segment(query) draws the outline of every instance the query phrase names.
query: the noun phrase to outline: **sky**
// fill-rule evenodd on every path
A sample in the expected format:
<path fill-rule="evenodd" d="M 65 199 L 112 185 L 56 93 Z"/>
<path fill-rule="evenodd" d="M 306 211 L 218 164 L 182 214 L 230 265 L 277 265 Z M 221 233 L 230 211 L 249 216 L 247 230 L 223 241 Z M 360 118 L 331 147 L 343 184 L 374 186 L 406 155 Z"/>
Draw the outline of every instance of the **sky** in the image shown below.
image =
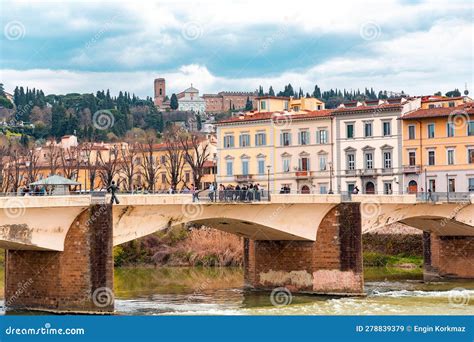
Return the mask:
<path fill-rule="evenodd" d="M 193 84 L 202 94 L 223 91 L 253 91 L 261 84 L 266 90 L 271 84 L 277 92 L 289 83 L 311 93 L 317 83 L 322 89 L 337 88 L 354 89 L 368 87 L 418 95 L 467 87 L 474 92 L 474 9 L 472 1 L 444 0 L 410 1 L 406 0 L 368 1 L 255 0 L 123 1 L 19 1 L 1 0 L 0 21 L 3 30 L 0 40 L 0 81 L 9 93 L 18 85 L 43 89 L 46 94 L 86 93 L 108 88 L 115 95 L 120 89 L 144 97 L 153 95 L 153 78 L 166 78 L 168 94 L 181 91 Z"/>

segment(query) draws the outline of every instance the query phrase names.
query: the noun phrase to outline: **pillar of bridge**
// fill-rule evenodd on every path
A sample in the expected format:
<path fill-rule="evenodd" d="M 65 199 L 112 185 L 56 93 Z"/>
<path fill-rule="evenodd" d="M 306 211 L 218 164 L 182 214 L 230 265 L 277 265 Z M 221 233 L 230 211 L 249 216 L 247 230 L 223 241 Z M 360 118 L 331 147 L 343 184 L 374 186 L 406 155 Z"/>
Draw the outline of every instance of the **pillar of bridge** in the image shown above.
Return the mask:
<path fill-rule="evenodd" d="M 446 278 L 459 278 L 474 279 L 474 236 L 439 236 L 433 233 L 423 232 L 423 238 L 424 264 L 423 276 L 425 281 L 431 281 Z"/>
<path fill-rule="evenodd" d="M 95 313 L 108 313 L 114 311 L 113 278 L 113 258 L 112 254 L 113 240 L 112 210 L 111 205 L 100 204 L 91 206 L 77 217 L 69 229 L 65 241 L 63 252 L 53 252 L 21 250 L 6 250 L 5 287 L 5 305 L 7 309 L 26 310 L 34 310 L 58 312 Z"/>
<path fill-rule="evenodd" d="M 244 240 L 244 273 L 246 285 L 253 288 L 271 290 L 277 287 L 286 287 L 289 291 L 329 294 L 363 294 L 363 279 L 360 207 L 358 203 L 342 203 L 330 210 L 318 227 L 314 227 L 317 232 L 316 241 L 282 241 Z"/>

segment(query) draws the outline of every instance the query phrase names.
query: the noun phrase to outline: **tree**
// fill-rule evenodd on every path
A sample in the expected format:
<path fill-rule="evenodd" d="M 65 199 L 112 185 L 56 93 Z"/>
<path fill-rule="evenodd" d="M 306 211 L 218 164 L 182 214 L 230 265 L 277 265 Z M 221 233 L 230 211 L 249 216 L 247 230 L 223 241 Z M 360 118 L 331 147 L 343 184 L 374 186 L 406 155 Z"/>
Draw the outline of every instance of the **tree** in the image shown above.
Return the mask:
<path fill-rule="evenodd" d="M 450 97 L 460 97 L 461 95 L 461 91 L 460 93 L 459 89 L 455 88 L 454 90 L 450 91 L 448 91 L 445 95 L 445 96 Z"/>
<path fill-rule="evenodd" d="M 209 156 L 209 141 L 204 139 L 203 135 L 192 133 L 190 134 L 182 135 L 178 137 L 181 147 L 184 153 L 184 157 L 185 161 L 189 164 L 193 172 L 193 181 L 196 187 L 200 189 L 201 180 L 204 174 L 204 163 L 208 160 Z"/>
<path fill-rule="evenodd" d="M 154 192 L 159 170 L 160 169 L 160 165 L 157 160 L 153 157 L 153 153 L 155 150 L 155 145 L 157 141 L 156 134 L 154 130 L 150 130 L 146 132 L 145 142 L 138 145 L 141 156 L 141 163 L 142 173 L 144 177 L 146 184 L 146 188 L 150 191 Z"/>
<path fill-rule="evenodd" d="M 270 86 L 268 94 L 271 96 L 275 96 L 275 93 L 273 88 L 271 87 L 273 86 Z"/>
<path fill-rule="evenodd" d="M 196 114 L 196 125 L 197 131 L 201 131 L 202 129 L 202 119 L 200 115 L 198 114 Z"/>
<path fill-rule="evenodd" d="M 60 158 L 61 168 L 65 177 L 72 180 L 77 180 L 78 178 L 80 167 L 80 158 L 79 149 L 73 147 L 68 148 L 60 148 Z"/>
<path fill-rule="evenodd" d="M 104 157 L 104 153 L 98 152 L 99 171 L 99 176 L 101 180 L 103 185 L 109 186 L 114 179 L 118 173 L 119 159 L 118 157 L 119 153 L 119 146 L 115 145 L 109 149 L 108 153 L 108 157 Z"/>
<path fill-rule="evenodd" d="M 167 181 L 173 189 L 176 189 L 178 185 L 182 182 L 183 178 L 183 169 L 186 162 L 185 158 L 185 154 L 183 150 L 179 141 L 179 136 L 184 133 L 176 126 L 171 126 L 165 133 L 164 139 L 165 141 L 165 149 L 166 153 L 164 166 L 167 172 Z"/>
<path fill-rule="evenodd" d="M 251 111 L 253 108 L 253 104 L 248 95 L 246 102 L 245 109 L 247 111 Z"/>
<path fill-rule="evenodd" d="M 56 141 L 52 140 L 50 140 L 45 148 L 47 152 L 46 155 L 46 162 L 48 166 L 50 172 L 50 176 L 55 175 L 59 167 L 60 159 L 60 148 L 56 143 Z"/>
<path fill-rule="evenodd" d="M 178 101 L 178 99 L 175 93 L 173 93 L 170 100 L 170 108 L 173 110 L 177 110 L 179 106 Z"/>
<path fill-rule="evenodd" d="M 97 176 L 97 171 L 99 167 L 98 151 L 95 155 L 96 156 L 92 156 L 92 152 L 94 151 L 93 143 L 86 143 L 81 146 L 81 150 L 85 156 L 84 160 L 83 160 L 86 166 L 87 172 L 88 170 L 89 186 L 89 190 L 92 190 L 91 191 L 95 189 L 95 180 Z"/>
<path fill-rule="evenodd" d="M 27 184 L 29 184 L 36 181 L 38 177 L 39 171 L 38 163 L 39 159 L 39 154 L 36 150 L 35 148 L 29 149 L 27 148 L 24 153 L 25 157 L 26 176 L 26 180 Z"/>
<path fill-rule="evenodd" d="M 119 168 L 119 173 L 123 176 L 124 182 L 124 186 L 127 191 L 132 192 L 134 189 L 134 180 L 139 171 L 137 167 L 138 147 L 137 143 L 130 143 L 127 147 L 120 150 L 121 160 Z"/>

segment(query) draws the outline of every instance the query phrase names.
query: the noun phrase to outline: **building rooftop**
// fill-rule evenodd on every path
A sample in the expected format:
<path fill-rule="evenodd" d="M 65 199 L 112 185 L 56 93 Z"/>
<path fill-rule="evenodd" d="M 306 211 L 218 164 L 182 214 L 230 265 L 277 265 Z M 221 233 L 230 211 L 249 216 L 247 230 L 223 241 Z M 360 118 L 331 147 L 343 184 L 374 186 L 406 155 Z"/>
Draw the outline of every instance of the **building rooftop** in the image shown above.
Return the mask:
<path fill-rule="evenodd" d="M 460 114 L 474 115 L 474 103 L 467 103 L 454 107 L 441 107 L 426 109 L 420 109 L 402 116 L 401 119 L 405 120 L 416 119 L 430 118 L 441 117 L 447 117 L 451 115 Z"/>

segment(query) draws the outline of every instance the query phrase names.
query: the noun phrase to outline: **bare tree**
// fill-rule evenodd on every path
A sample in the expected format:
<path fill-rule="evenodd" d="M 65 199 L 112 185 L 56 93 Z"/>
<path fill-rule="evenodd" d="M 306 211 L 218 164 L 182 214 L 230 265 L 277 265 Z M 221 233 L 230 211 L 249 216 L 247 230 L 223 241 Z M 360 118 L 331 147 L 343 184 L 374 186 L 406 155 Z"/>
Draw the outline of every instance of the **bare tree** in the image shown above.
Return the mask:
<path fill-rule="evenodd" d="M 1 143 L 0 148 L 0 192 L 7 192 L 8 186 L 9 188 L 8 166 L 9 157 L 10 153 L 11 145 L 10 143 L 6 144 Z"/>
<path fill-rule="evenodd" d="M 39 171 L 39 161 L 40 157 L 38 152 L 34 147 L 30 149 L 26 149 L 25 154 L 24 152 L 25 157 L 24 158 L 26 178 L 26 182 L 29 184 L 36 181 L 38 177 Z"/>
<path fill-rule="evenodd" d="M 47 152 L 46 155 L 46 160 L 50 173 L 50 175 L 55 175 L 60 165 L 60 147 L 56 144 L 54 140 L 51 140 L 50 142 L 45 148 Z"/>
<path fill-rule="evenodd" d="M 98 173 L 103 185 L 106 187 L 111 184 L 115 177 L 118 173 L 119 161 L 119 150 L 117 145 L 114 145 L 108 152 L 108 157 L 102 155 L 105 153 L 98 152 L 98 160 L 99 168 Z"/>
<path fill-rule="evenodd" d="M 138 164 L 138 152 L 139 150 L 137 144 L 129 144 L 127 148 L 122 148 L 120 151 L 120 157 L 119 172 L 123 177 L 123 182 L 126 190 L 130 192 L 134 190 L 134 181 L 136 177 L 139 173 Z"/>
<path fill-rule="evenodd" d="M 61 168 L 65 177 L 69 179 L 76 180 L 78 179 L 79 172 L 81 163 L 79 153 L 80 149 L 73 147 L 69 147 L 71 148 L 60 149 L 60 160 Z"/>
<path fill-rule="evenodd" d="M 147 131 L 145 138 L 145 142 L 138 145 L 139 150 L 141 155 L 141 171 L 143 175 L 146 185 L 147 190 L 154 192 L 159 170 L 160 170 L 160 165 L 157 160 L 153 157 L 153 153 L 155 149 L 155 145 L 157 142 L 156 135 L 154 131 Z"/>
<path fill-rule="evenodd" d="M 189 134 L 177 136 L 183 151 L 185 160 L 190 166 L 193 172 L 193 180 L 196 187 L 200 189 L 201 180 L 204 174 L 204 164 L 209 158 L 209 141 L 204 140 L 202 135 L 195 133 L 191 133 Z"/>
<path fill-rule="evenodd" d="M 21 167 L 20 154 L 17 149 L 11 149 L 8 158 L 7 174 L 8 180 L 8 184 L 7 191 L 11 190 L 12 192 L 17 193 L 21 185 Z"/>
<path fill-rule="evenodd" d="M 183 133 L 181 130 L 172 126 L 165 134 L 165 147 L 166 155 L 165 159 L 164 166 L 167 172 L 166 176 L 168 182 L 174 190 L 180 184 L 183 180 L 183 169 L 186 162 L 185 158 L 185 154 L 179 142 L 180 137 Z"/>

